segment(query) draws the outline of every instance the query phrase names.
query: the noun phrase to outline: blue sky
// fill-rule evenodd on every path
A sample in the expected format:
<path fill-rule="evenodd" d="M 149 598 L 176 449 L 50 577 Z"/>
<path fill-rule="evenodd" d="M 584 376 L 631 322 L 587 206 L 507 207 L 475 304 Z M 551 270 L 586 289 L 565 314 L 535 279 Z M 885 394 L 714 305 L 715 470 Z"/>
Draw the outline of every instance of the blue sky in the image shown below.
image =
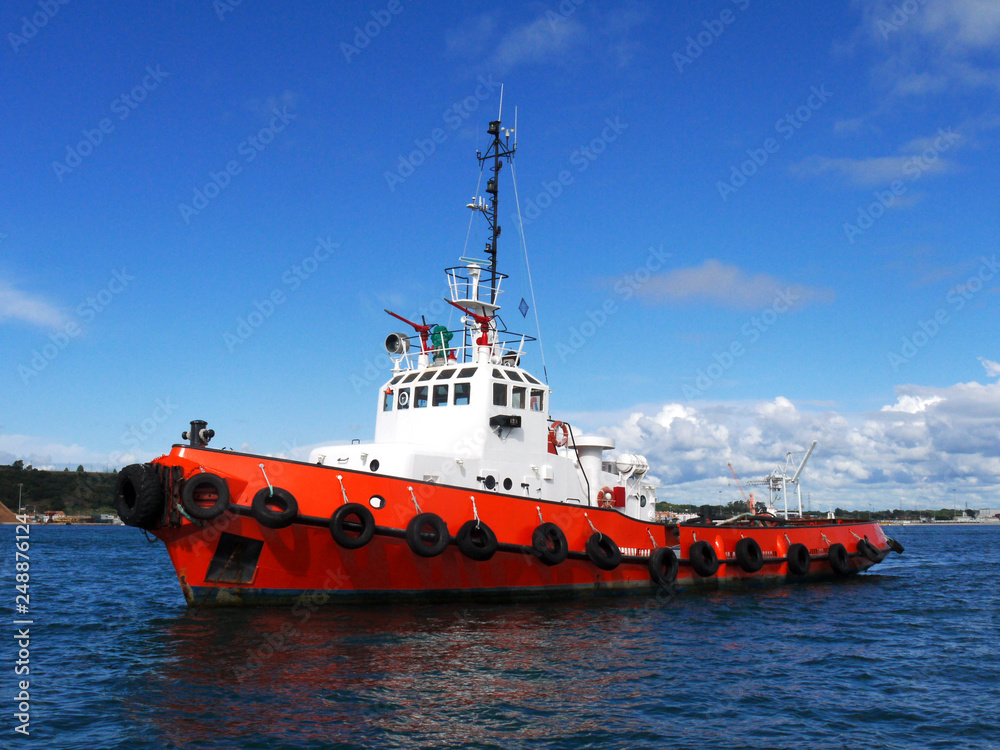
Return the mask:
<path fill-rule="evenodd" d="M 448 322 L 441 269 L 480 251 L 487 235 L 477 221 L 467 248 L 468 203 L 480 178 L 474 155 L 503 98 L 504 125 L 519 124 L 516 172 L 555 414 L 617 437 L 620 447 L 647 453 L 668 500 L 732 494 L 726 462 L 750 478 L 819 438 L 807 489 L 815 505 L 1000 505 L 1000 367 L 996 333 L 1000 8 L 994 3 L 964 0 L 812 4 L 726 0 L 682 4 L 577 2 L 412 4 L 407 2 L 87 4 L 13 0 L 0 11 L 2 50 L 0 225 L 0 460 L 59 466 L 145 460 L 169 449 L 191 418 L 208 419 L 220 445 L 299 457 L 316 443 L 371 438 L 385 335 L 398 327 L 381 309 Z M 535 329 L 515 308 L 528 293 L 508 171 L 501 195 L 500 268 L 510 274 L 504 317 L 511 328 Z M 541 373 L 535 351 L 524 364 Z"/>

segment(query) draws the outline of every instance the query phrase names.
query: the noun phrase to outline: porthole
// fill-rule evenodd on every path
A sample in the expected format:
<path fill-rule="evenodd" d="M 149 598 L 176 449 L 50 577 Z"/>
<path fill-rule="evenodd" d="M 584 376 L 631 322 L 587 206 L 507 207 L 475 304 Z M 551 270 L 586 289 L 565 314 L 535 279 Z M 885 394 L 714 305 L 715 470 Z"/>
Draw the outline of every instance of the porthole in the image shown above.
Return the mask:
<path fill-rule="evenodd" d="M 380 509 L 384 507 L 386 503 L 385 499 L 381 496 L 375 495 L 370 498 L 369 502 L 371 506 L 376 509 Z"/>
<path fill-rule="evenodd" d="M 373 459 L 369 465 L 371 472 L 377 472 L 379 468 L 380 464 L 377 459 Z"/>
<path fill-rule="evenodd" d="M 496 485 L 496 478 L 491 475 L 484 478 L 484 485 L 488 490 L 492 490 Z"/>
<path fill-rule="evenodd" d="M 503 481 L 503 488 L 508 491 L 512 489 L 513 484 L 512 480 L 509 478 L 505 478 Z"/>
<path fill-rule="evenodd" d="M 645 495 L 641 495 L 643 496 L 640 496 L 640 507 L 645 507 L 647 503 L 647 499 Z"/>

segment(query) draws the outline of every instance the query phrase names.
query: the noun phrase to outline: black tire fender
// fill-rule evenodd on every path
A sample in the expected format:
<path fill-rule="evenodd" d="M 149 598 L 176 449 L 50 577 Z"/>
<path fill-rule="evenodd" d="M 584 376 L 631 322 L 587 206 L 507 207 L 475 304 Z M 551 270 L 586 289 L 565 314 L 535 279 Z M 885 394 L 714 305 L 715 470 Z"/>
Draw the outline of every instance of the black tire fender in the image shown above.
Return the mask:
<path fill-rule="evenodd" d="M 164 497 L 162 485 L 152 464 L 132 464 L 123 468 L 117 475 L 114 488 L 114 505 L 120 519 L 127 525 L 143 528 L 155 528 L 164 508 Z"/>
<path fill-rule="evenodd" d="M 843 544 L 839 543 L 833 543 L 828 550 L 828 560 L 832 570 L 839 576 L 844 576 L 852 572 L 852 567 L 849 554 Z"/>
<path fill-rule="evenodd" d="M 671 547 L 660 547 L 653 551 L 649 559 L 649 571 L 652 582 L 658 586 L 663 587 L 671 585 L 676 580 L 679 569 L 679 560 Z"/>
<path fill-rule="evenodd" d="M 555 524 L 548 521 L 537 526 L 532 535 L 532 547 L 535 553 L 544 564 L 552 566 L 562 563 L 568 556 L 568 545 L 564 532 Z"/>
<path fill-rule="evenodd" d="M 689 560 L 692 567 L 697 574 L 702 577 L 710 577 L 715 575 L 719 567 L 719 561 L 713 546 L 706 541 L 697 541 L 690 545 L 688 553 Z"/>
<path fill-rule="evenodd" d="M 614 570 L 621 564 L 622 555 L 618 546 L 609 536 L 594 532 L 588 539 L 585 546 L 586 553 L 595 566 L 606 571 Z"/>
<path fill-rule="evenodd" d="M 420 513 L 412 518 L 406 527 L 406 540 L 412 552 L 421 557 L 434 557 L 442 553 L 451 540 L 446 523 L 441 517 L 433 513 Z M 428 535 L 431 539 L 427 539 Z"/>
<path fill-rule="evenodd" d="M 904 546 L 901 543 L 894 539 L 886 537 L 886 541 L 890 549 L 898 554 L 903 554 L 905 550 Z"/>
<path fill-rule="evenodd" d="M 456 535 L 455 541 L 457 546 L 464 556 L 476 561 L 483 562 L 491 559 L 498 549 L 498 542 L 495 533 L 484 523 L 474 520 L 470 520 L 463 524 Z"/>
<path fill-rule="evenodd" d="M 201 520 L 211 520 L 224 513 L 228 506 L 230 499 L 230 493 L 227 482 L 221 477 L 212 473 L 199 473 L 185 480 L 181 494 L 181 503 L 185 512 L 193 518 Z M 203 504 L 202 497 L 206 491 L 215 494 L 215 500 L 209 504 Z"/>
<path fill-rule="evenodd" d="M 874 563 L 879 563 L 884 559 L 884 555 L 866 539 L 859 539 L 857 546 L 857 550 L 859 554 Z"/>
<path fill-rule="evenodd" d="M 260 525 L 273 529 L 285 528 L 293 523 L 298 513 L 297 499 L 288 491 L 277 487 L 264 487 L 254 495 L 251 506 L 251 512 Z"/>
<path fill-rule="evenodd" d="M 763 567 L 764 561 L 763 553 L 759 544 L 754 538 L 744 538 L 739 540 L 735 548 L 736 559 L 739 565 L 745 572 L 752 573 L 756 573 Z"/>
<path fill-rule="evenodd" d="M 338 507 L 331 516 L 329 523 L 329 528 L 332 538 L 343 548 L 353 550 L 362 548 L 374 537 L 375 523 L 373 515 L 369 509 L 358 503 L 347 503 Z"/>
<path fill-rule="evenodd" d="M 802 576 L 807 574 L 811 565 L 811 556 L 808 549 L 804 544 L 798 543 L 794 543 L 788 547 L 786 555 L 788 566 L 788 572 L 793 575 Z"/>

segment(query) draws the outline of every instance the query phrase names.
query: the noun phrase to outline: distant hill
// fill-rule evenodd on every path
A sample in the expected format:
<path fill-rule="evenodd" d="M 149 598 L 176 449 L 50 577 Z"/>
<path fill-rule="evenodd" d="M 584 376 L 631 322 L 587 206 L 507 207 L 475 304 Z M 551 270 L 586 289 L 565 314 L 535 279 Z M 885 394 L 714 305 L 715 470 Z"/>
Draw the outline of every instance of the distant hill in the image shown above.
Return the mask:
<path fill-rule="evenodd" d="M 0 466 L 0 501 L 8 512 L 18 505 L 18 485 L 21 484 L 21 502 L 23 508 L 33 511 L 60 510 L 72 515 L 81 515 L 99 512 L 113 513 L 113 491 L 116 473 L 92 472 L 83 471 L 81 466 L 77 471 L 58 471 L 38 470 L 17 461 L 12 465 Z M 0 509 L 0 521 L 7 516 Z"/>

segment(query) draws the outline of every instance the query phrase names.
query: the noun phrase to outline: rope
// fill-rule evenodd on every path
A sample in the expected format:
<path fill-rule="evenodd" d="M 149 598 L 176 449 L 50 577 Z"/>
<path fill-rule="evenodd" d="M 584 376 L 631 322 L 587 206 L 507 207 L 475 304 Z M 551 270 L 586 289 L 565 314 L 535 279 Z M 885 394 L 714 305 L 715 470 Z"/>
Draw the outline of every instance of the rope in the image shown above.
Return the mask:
<path fill-rule="evenodd" d="M 540 524 L 545 522 L 544 521 L 540 510 L 540 506 L 536 506 L 536 511 L 537 511 L 540 523 Z"/>
<path fill-rule="evenodd" d="M 657 544 L 651 532 L 647 526 L 646 530 L 653 545 L 653 550 L 657 549 Z"/>
<path fill-rule="evenodd" d="M 517 208 L 518 220 L 525 260 L 533 311 L 536 323 L 536 329 L 543 370 L 543 374 L 546 384 L 548 384 L 548 379 L 538 313 L 538 308 L 536 303 L 529 263 L 524 230 L 517 188 L 514 164 L 514 160 L 509 160 Z"/>
<path fill-rule="evenodd" d="M 336 475 L 341 488 L 343 500 L 345 505 L 349 503 L 347 495 L 342 480 L 342 475 Z"/>
<path fill-rule="evenodd" d="M 262 472 L 267 483 L 269 488 L 270 492 L 269 496 L 273 497 L 273 487 L 266 473 L 264 464 L 260 463 L 258 466 Z"/>
<path fill-rule="evenodd" d="M 588 515 L 585 511 L 584 515 L 594 533 L 597 533 L 600 541 L 603 537 L 590 520 Z"/>
<path fill-rule="evenodd" d="M 422 513 L 421 507 L 420 507 L 414 494 L 412 485 L 407 487 L 409 491 L 417 513 L 419 514 Z"/>
<path fill-rule="evenodd" d="M 480 521 L 478 513 L 474 496 L 470 496 L 471 498 L 474 516 L 476 523 L 477 530 L 480 526 Z"/>

